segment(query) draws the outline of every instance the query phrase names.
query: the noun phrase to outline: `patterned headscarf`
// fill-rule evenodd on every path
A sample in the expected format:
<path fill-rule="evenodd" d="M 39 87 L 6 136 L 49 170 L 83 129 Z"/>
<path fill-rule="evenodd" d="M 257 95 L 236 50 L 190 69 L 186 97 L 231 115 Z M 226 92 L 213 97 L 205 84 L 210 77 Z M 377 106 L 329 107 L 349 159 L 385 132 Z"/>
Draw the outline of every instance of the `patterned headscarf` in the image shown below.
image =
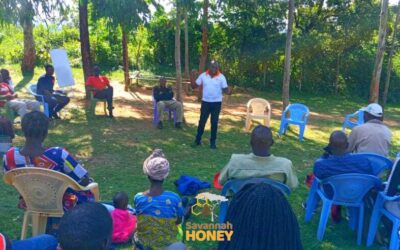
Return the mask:
<path fill-rule="evenodd" d="M 145 160 L 143 166 L 143 170 L 144 174 L 155 180 L 161 181 L 163 180 L 168 176 L 170 168 L 169 163 L 162 151 L 161 149 L 155 149 L 151 155 Z"/>

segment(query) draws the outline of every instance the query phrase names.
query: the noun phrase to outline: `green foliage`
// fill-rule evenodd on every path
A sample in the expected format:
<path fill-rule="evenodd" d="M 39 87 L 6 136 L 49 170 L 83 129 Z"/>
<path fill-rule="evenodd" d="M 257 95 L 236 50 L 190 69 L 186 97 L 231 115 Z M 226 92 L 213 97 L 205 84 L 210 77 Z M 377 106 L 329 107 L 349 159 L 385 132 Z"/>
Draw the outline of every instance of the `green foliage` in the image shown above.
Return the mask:
<path fill-rule="evenodd" d="M 0 64 L 10 63 L 14 64 L 16 63 L 20 63 L 21 59 L 23 55 L 23 34 L 21 29 L 13 25 L 7 25 L 6 28 L 0 29 Z"/>
<path fill-rule="evenodd" d="M 367 98 L 377 43 L 377 32 L 379 23 L 380 1 L 374 0 L 357 1 L 337 0 L 333 1 L 311 0 L 296 0 L 296 11 L 293 36 L 292 59 L 291 91 L 319 94 L 339 94 Z M 280 92 L 283 74 L 284 48 L 286 36 L 287 2 L 283 1 L 240 0 L 210 1 L 208 30 L 209 58 L 218 60 L 223 71 L 231 84 L 254 88 Z M 175 14 L 174 10 L 168 13 L 158 5 L 150 20 L 146 1 L 110 0 L 94 0 L 89 2 L 89 24 L 92 60 L 97 64 L 101 65 L 106 69 L 116 69 L 122 66 L 122 25 L 128 29 L 129 52 L 131 69 L 150 70 L 158 74 L 174 75 L 174 48 Z M 80 52 L 78 22 L 72 22 L 65 26 L 44 25 L 39 21 L 34 30 L 38 66 L 49 61 L 49 48 L 65 47 L 73 66 L 79 67 L 81 63 Z M 179 0 L 188 15 L 188 22 L 190 69 L 198 68 L 201 46 L 202 1 Z M 19 26 L 6 25 L 0 32 L 0 62 L 12 63 L 20 62 L 22 55 L 23 37 Z M 395 54 L 393 73 L 388 97 L 390 102 L 400 102 L 399 56 Z M 389 21 L 389 38 L 393 30 L 394 13 L 397 7 L 391 6 Z M 12 21 L 1 8 L 0 19 L 3 23 Z M 182 45 L 181 61 L 184 62 L 184 49 Z M 0 4 L 14 2 L 9 0 L 4 0 Z M 386 60 L 382 70 L 386 71 Z M 183 34 L 180 43 L 184 44 Z M 73 20 L 76 13 L 71 12 Z M 382 74 L 382 83 L 386 74 Z"/>
<path fill-rule="evenodd" d="M 92 15 L 94 20 L 97 20 L 101 18 L 105 18 L 107 20 L 107 24 L 113 27 L 121 26 L 124 30 L 129 31 L 136 29 L 137 26 L 142 23 L 148 19 L 149 12 L 148 5 L 145 0 L 117 0 L 119 1 L 111 0 L 92 0 L 93 9 L 92 10 Z"/>

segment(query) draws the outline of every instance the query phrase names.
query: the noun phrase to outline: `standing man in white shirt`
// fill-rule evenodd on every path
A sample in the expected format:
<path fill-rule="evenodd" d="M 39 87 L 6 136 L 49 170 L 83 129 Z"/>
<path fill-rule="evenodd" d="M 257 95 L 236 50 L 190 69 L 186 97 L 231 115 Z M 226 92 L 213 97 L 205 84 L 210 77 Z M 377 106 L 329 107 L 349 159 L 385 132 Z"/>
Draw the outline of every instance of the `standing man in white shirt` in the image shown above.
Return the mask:
<path fill-rule="evenodd" d="M 192 71 L 191 80 L 191 85 L 193 89 L 201 85 L 203 88 L 200 117 L 198 125 L 197 134 L 195 140 L 194 145 L 197 146 L 201 145 L 201 138 L 204 132 L 205 125 L 207 121 L 209 116 L 211 115 L 211 126 L 210 149 L 216 149 L 216 143 L 219 115 L 221 108 L 223 93 L 230 95 L 232 91 L 230 87 L 229 89 L 227 83 L 225 76 L 219 71 L 218 63 L 215 61 L 210 61 L 209 69 L 198 76 L 196 71 Z M 197 77 L 195 81 L 193 80 Z"/>

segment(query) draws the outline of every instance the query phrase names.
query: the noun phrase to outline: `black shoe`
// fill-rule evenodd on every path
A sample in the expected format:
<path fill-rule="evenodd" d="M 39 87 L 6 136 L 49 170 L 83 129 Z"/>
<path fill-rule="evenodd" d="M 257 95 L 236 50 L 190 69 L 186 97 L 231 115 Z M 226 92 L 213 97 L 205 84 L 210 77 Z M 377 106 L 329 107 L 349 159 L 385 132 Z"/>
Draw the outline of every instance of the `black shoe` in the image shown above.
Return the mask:
<path fill-rule="evenodd" d="M 182 123 L 181 122 L 177 122 L 176 124 L 175 122 L 175 128 L 180 129 L 182 129 Z"/>
<path fill-rule="evenodd" d="M 58 120 L 61 119 L 58 115 L 59 114 L 55 113 L 52 115 L 52 119 L 53 118 Z"/>
<path fill-rule="evenodd" d="M 198 141 L 196 139 L 192 145 L 193 149 L 195 147 L 201 146 L 201 141 Z"/>
<path fill-rule="evenodd" d="M 213 149 L 217 149 L 217 147 L 215 143 L 211 143 L 213 144 L 210 144 L 210 148 Z"/>
<path fill-rule="evenodd" d="M 111 108 L 109 111 L 109 116 L 107 117 L 111 118 L 114 118 L 113 113 Z"/>
<path fill-rule="evenodd" d="M 162 121 L 160 121 L 157 126 L 158 129 L 163 129 L 163 125 Z"/>

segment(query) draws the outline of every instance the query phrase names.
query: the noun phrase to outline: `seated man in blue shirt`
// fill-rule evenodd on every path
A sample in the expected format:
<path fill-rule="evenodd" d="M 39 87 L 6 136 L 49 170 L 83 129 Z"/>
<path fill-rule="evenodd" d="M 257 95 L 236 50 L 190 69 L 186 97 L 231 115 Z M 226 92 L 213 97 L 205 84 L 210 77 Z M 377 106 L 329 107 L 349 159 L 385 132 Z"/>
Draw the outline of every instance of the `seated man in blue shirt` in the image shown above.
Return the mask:
<path fill-rule="evenodd" d="M 57 113 L 70 102 L 70 98 L 68 97 L 60 91 L 54 91 L 54 85 L 55 79 L 53 75 L 54 74 L 54 70 L 53 66 L 49 65 L 45 65 L 46 74 L 42 76 L 38 79 L 37 86 L 37 94 L 43 95 L 46 103 L 48 103 L 49 109 L 49 118 L 60 119 Z M 37 101 L 41 99 L 37 97 Z"/>
<path fill-rule="evenodd" d="M 314 164 L 314 175 L 320 179 L 324 179 L 336 175 L 352 173 L 367 174 L 372 174 L 374 173 L 372 165 L 368 158 L 367 158 L 361 154 L 352 154 L 347 152 L 348 145 L 348 141 L 347 137 L 345 133 L 341 131 L 334 131 L 330 136 L 329 142 L 328 146 L 324 148 L 325 152 L 322 157 L 317 160 Z M 340 206 L 332 206 L 331 213 L 332 211 L 332 219 L 336 222 L 340 222 L 341 218 L 340 211 Z M 328 196 L 333 192 L 328 186 L 325 190 Z"/>
<path fill-rule="evenodd" d="M 157 125 L 158 130 L 163 128 L 163 122 L 164 109 L 167 108 L 171 110 L 176 110 L 176 122 L 175 127 L 179 129 L 182 129 L 183 109 L 182 103 L 178 101 L 173 99 L 174 94 L 171 87 L 167 87 L 166 84 L 167 82 L 165 77 L 161 77 L 159 81 L 159 86 L 156 86 L 153 90 L 153 96 L 155 100 L 157 103 L 157 110 L 159 121 Z"/>
<path fill-rule="evenodd" d="M 329 142 L 328 146 L 324 148 L 325 152 L 323 156 L 317 160 L 314 164 L 314 175 L 320 179 L 323 179 L 332 176 L 341 174 L 352 173 L 369 174 L 373 174 L 373 167 L 370 162 L 368 158 L 364 157 L 363 155 L 347 153 L 348 140 L 346 134 L 341 131 L 334 131 L 330 136 Z"/>

